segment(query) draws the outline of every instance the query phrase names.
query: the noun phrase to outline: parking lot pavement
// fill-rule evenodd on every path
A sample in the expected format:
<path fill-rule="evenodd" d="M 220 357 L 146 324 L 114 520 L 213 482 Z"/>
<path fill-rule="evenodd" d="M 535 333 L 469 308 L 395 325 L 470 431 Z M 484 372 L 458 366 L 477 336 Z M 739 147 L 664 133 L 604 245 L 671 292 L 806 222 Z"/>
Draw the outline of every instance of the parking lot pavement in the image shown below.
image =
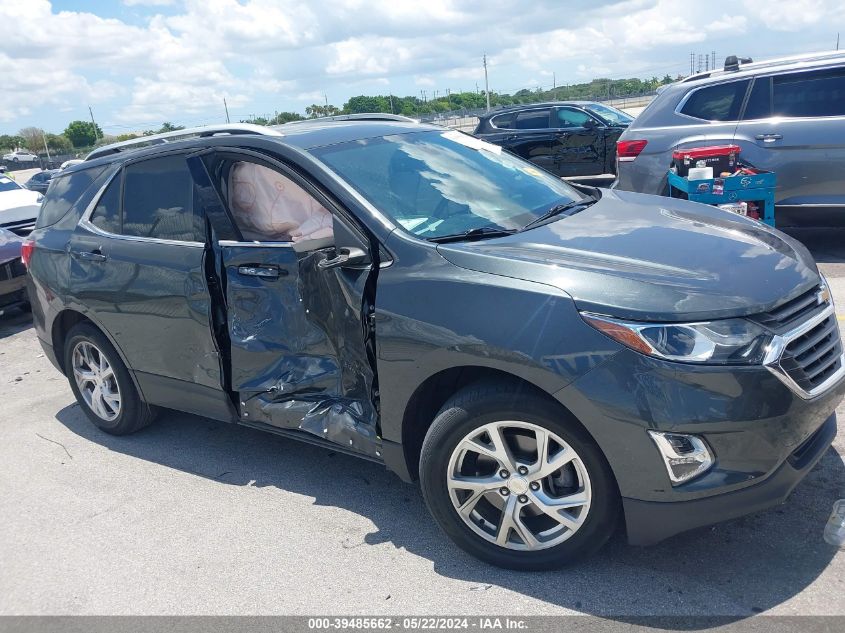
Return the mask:
<path fill-rule="evenodd" d="M 648 614 L 719 614 L 744 618 L 760 612 L 783 614 L 844 614 L 845 554 L 822 541 L 823 528 L 834 501 L 845 496 L 845 431 L 784 505 L 754 516 L 684 534 L 649 549 L 627 546 L 621 532 L 594 558 L 553 573 L 518 573 L 495 569 L 470 558 L 445 540 L 429 517 L 418 492 L 377 465 L 252 430 L 179 413 L 166 413 L 151 427 L 130 437 L 111 437 L 93 428 L 76 405 L 66 382 L 43 357 L 26 315 L 0 318 L 0 548 L 0 614 L 527 614 L 586 613 L 622 620 Z M 845 324 L 845 240 L 821 233 L 803 235 L 831 280 L 841 325 Z"/>
<path fill-rule="evenodd" d="M 33 175 L 42 170 L 39 168 L 34 168 L 32 169 L 25 169 L 14 171 L 9 173 L 13 175 L 16 182 L 22 185 L 26 183 Z"/>

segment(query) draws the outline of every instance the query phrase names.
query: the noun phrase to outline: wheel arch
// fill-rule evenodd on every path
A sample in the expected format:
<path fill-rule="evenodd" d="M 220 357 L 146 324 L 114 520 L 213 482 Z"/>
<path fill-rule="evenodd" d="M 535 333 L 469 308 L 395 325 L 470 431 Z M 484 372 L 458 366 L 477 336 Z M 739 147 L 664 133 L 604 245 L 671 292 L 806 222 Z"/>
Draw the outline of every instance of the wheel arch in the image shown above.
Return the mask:
<path fill-rule="evenodd" d="M 144 396 L 133 369 L 128 363 L 122 351 L 114 339 L 107 331 L 88 315 L 71 308 L 65 308 L 54 319 L 51 326 L 51 340 L 56 360 L 63 373 L 67 376 L 67 370 L 64 365 L 64 359 L 65 353 L 64 348 L 67 335 L 74 326 L 81 323 L 86 323 L 98 330 L 111 344 L 117 352 L 121 361 L 127 369 L 134 386 L 144 400 Z"/>
<path fill-rule="evenodd" d="M 445 369 L 430 376 L 418 386 L 406 404 L 402 421 L 402 448 L 407 471 L 413 481 L 419 479 L 419 462 L 423 441 L 438 412 L 450 397 L 469 384 L 481 381 L 501 383 L 505 387 L 511 387 L 534 395 L 554 404 L 569 421 L 583 429 L 601 450 L 600 446 L 587 426 L 580 420 L 563 404 L 550 393 L 537 385 L 519 376 L 502 370 L 481 366 L 468 365 Z"/>

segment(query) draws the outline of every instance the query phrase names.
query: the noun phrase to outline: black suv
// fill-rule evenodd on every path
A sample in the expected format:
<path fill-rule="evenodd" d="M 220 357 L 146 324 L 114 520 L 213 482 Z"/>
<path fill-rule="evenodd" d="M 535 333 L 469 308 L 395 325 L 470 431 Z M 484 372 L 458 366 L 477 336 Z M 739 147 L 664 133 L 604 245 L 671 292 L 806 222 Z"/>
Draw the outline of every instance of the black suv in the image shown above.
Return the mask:
<path fill-rule="evenodd" d="M 610 106 L 595 102 L 572 101 L 534 104 L 508 108 L 482 116 L 474 132 L 477 137 L 501 146 L 561 177 L 580 177 L 616 173 L 616 142 L 634 118 Z"/>
<path fill-rule="evenodd" d="M 835 408 L 845 393 L 845 363 L 829 290 L 804 246 L 750 219 L 686 201 L 572 186 L 491 144 L 462 133 L 406 121 L 320 121 L 275 129 L 241 126 L 187 130 L 104 148 L 53 179 L 36 226 L 23 248 L 37 334 L 48 357 L 65 374 L 84 412 L 102 430 L 119 435 L 139 430 L 168 408 L 246 425 L 381 462 L 408 482 L 417 479 L 434 519 L 459 546 L 492 564 L 523 569 L 554 567 L 601 547 L 623 513 L 630 542 L 647 545 L 684 530 L 764 508 L 781 502 L 827 449 L 836 431 Z"/>

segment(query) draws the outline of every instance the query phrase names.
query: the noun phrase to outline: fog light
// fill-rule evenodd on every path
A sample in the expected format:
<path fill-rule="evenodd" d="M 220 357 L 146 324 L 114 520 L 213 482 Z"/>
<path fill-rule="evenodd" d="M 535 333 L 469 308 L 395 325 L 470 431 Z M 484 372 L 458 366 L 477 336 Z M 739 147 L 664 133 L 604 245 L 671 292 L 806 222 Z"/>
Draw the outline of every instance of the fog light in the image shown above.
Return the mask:
<path fill-rule="evenodd" d="M 656 445 L 662 457 L 672 484 L 676 485 L 687 481 L 707 471 L 714 463 L 713 457 L 705 441 L 699 437 L 694 435 L 660 432 L 649 430 L 649 434 Z"/>

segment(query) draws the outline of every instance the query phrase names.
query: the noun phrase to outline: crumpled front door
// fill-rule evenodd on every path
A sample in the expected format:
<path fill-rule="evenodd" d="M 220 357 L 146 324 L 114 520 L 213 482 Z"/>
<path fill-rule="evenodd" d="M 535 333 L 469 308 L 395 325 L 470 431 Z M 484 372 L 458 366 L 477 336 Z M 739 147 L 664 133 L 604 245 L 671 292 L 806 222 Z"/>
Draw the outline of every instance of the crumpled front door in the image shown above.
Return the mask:
<path fill-rule="evenodd" d="M 230 388 L 237 401 L 242 421 L 307 432 L 373 457 L 379 447 L 372 335 L 368 319 L 374 299 L 375 264 L 352 267 L 321 267 L 319 263 L 336 256 L 335 246 L 298 253 L 290 242 L 254 242 L 217 239 L 213 245 L 225 308 Z M 226 216 L 212 211 L 206 214 L 213 224 Z M 203 196 L 212 205 L 221 203 L 222 197 Z M 193 157 L 194 164 L 193 172 L 203 165 L 203 161 Z M 205 172 L 208 187 L 213 179 Z"/>

